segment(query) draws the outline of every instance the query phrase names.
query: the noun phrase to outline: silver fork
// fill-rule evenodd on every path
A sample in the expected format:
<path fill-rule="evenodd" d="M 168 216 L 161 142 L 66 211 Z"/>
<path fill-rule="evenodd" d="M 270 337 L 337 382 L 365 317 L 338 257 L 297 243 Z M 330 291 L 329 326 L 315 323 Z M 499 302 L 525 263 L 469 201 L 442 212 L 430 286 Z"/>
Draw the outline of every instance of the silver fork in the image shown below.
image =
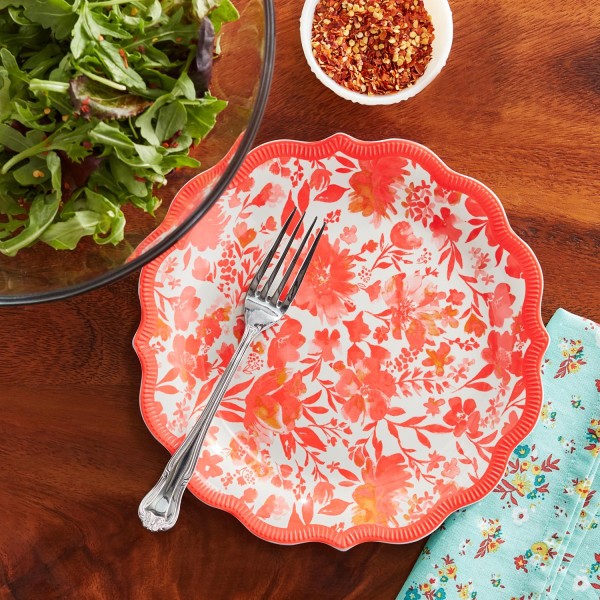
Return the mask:
<path fill-rule="evenodd" d="M 140 503 L 138 514 L 145 527 L 151 531 L 168 530 L 174 525 L 178 517 L 183 494 L 194 472 L 204 439 L 214 416 L 234 374 L 248 348 L 256 336 L 282 319 L 297 293 L 322 235 L 325 225 L 320 228 L 301 265 L 285 297 L 281 298 L 285 287 L 295 267 L 316 223 L 315 219 L 304 236 L 296 253 L 284 274 L 278 286 L 273 290 L 275 280 L 283 264 L 303 221 L 304 215 L 295 227 L 276 265 L 264 285 L 259 289 L 261 282 L 283 239 L 296 212 L 295 209 L 286 221 L 282 229 L 251 282 L 244 302 L 245 329 L 237 349 L 211 395 L 205 408 L 179 448 L 168 462 L 159 480 Z"/>

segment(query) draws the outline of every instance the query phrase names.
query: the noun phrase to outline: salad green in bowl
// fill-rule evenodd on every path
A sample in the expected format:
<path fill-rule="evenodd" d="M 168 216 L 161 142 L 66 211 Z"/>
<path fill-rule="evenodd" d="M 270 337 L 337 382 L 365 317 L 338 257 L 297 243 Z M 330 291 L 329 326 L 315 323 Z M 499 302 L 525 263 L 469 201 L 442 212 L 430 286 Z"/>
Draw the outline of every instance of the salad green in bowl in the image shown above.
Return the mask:
<path fill-rule="evenodd" d="M 59 298 L 96 287 L 136 269 L 175 242 L 207 211 L 230 181 L 250 147 L 266 102 L 273 61 L 273 15 L 271 1 L 249 0 L 112 0 L 0 0 L 0 304 L 33 302 Z M 196 174 L 222 160 L 229 162 L 222 174 L 180 220 L 174 230 L 143 251 L 136 251 L 137 246 L 161 222 L 177 189 Z"/>

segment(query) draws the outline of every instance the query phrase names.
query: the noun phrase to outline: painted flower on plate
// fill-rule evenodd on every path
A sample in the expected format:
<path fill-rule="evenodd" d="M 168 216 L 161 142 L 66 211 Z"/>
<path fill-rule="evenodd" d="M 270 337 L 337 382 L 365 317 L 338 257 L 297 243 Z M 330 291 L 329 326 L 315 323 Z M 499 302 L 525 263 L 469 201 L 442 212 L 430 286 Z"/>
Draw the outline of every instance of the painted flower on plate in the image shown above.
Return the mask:
<path fill-rule="evenodd" d="M 392 311 L 391 320 L 393 338 L 398 339 L 406 338 L 412 349 L 420 351 L 424 346 L 427 336 L 436 336 L 440 334 L 436 321 L 438 307 L 445 294 L 438 292 L 436 286 L 430 283 L 425 283 L 424 279 L 417 275 L 408 278 L 403 272 L 392 277 L 385 286 L 383 294 L 384 299 Z"/>
<path fill-rule="evenodd" d="M 367 460 L 362 471 L 363 484 L 359 485 L 353 493 L 353 498 L 356 504 L 352 521 L 356 524 L 371 524 L 384 525 L 397 524 L 396 519 L 398 502 L 407 492 L 408 488 L 412 487 L 410 471 L 402 454 L 381 457 L 375 465 L 371 459 Z"/>
<path fill-rule="evenodd" d="M 372 217 L 373 224 L 378 226 L 382 218 L 389 218 L 398 212 L 395 206 L 397 202 L 396 193 L 393 184 L 402 182 L 409 172 L 406 168 L 408 163 L 404 158 L 384 157 L 371 161 L 360 161 L 360 169 L 350 177 L 350 184 L 352 189 L 349 210 L 354 213 L 360 213 L 366 217 Z"/>
<path fill-rule="evenodd" d="M 323 317 L 332 325 L 338 323 L 340 316 L 348 312 L 347 305 L 352 295 L 358 291 L 358 287 L 354 282 L 355 275 L 353 271 L 354 261 L 348 249 L 340 250 L 340 240 L 335 240 L 332 245 L 328 237 L 324 237 L 321 241 L 314 256 L 301 286 L 295 299 L 295 306 L 309 311 L 311 315 Z"/>
<path fill-rule="evenodd" d="M 515 338 L 510 332 L 506 331 L 500 333 L 493 329 L 488 336 L 488 347 L 482 351 L 482 356 L 484 360 L 494 367 L 494 372 L 498 378 L 508 383 L 512 375 L 520 375 L 522 367 L 522 356 L 521 352 L 515 349 Z"/>
<path fill-rule="evenodd" d="M 301 396 L 306 392 L 306 387 L 302 380 L 301 373 L 290 374 L 284 369 L 268 371 L 256 378 L 247 395 L 244 422 L 249 431 L 261 426 L 276 432 L 284 433 L 293 429 L 302 412 Z"/>
<path fill-rule="evenodd" d="M 444 422 L 453 427 L 453 432 L 456 437 L 459 437 L 467 431 L 470 437 L 477 437 L 481 417 L 480 412 L 476 410 L 477 406 L 473 399 L 467 399 L 463 402 L 460 397 L 453 397 L 448 400 L 448 404 L 450 409 L 443 417 Z"/>
<path fill-rule="evenodd" d="M 396 383 L 394 378 L 389 372 L 382 368 L 382 364 L 377 360 L 370 358 L 365 358 L 351 369 L 344 369 L 340 374 L 340 378 L 336 385 L 336 391 L 344 398 L 348 398 L 342 408 L 343 414 L 354 423 L 366 416 L 375 421 L 382 419 L 386 416 L 390 401 L 396 392 Z"/>

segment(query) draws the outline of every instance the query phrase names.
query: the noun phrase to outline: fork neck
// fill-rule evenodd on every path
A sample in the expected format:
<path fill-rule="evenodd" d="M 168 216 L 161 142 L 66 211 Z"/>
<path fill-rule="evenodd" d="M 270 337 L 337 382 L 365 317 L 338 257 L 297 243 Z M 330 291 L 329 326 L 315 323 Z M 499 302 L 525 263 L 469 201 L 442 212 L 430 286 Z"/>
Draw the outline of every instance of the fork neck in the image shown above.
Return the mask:
<path fill-rule="evenodd" d="M 261 333 L 262 329 L 261 327 L 254 325 L 246 325 L 238 346 L 227 367 L 226 371 L 235 371 L 239 365 L 246 351 L 254 339 Z"/>
<path fill-rule="evenodd" d="M 239 342 L 238 349 L 235 351 L 240 350 L 245 351 L 257 335 L 261 333 L 264 328 L 258 325 L 252 324 L 246 324 L 243 334 Z"/>

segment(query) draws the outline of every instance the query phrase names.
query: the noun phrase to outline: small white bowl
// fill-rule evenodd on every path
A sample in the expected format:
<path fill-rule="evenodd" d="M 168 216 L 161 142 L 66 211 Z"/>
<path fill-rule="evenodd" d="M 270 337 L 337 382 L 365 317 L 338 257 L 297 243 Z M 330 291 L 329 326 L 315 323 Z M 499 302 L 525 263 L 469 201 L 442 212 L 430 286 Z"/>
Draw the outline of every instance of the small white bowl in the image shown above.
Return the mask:
<path fill-rule="evenodd" d="M 312 51 L 312 29 L 314 13 L 319 0 L 305 0 L 300 22 L 300 31 L 302 47 L 307 61 L 312 71 L 323 84 L 342 98 L 365 105 L 389 105 L 409 99 L 417 94 L 430 84 L 441 71 L 446 64 L 452 44 L 453 36 L 453 24 L 452 13 L 447 0 L 424 0 L 424 5 L 431 17 L 435 37 L 432 43 L 432 57 L 423 74 L 412 86 L 395 93 L 376 95 L 368 95 L 352 91 L 338 84 L 323 71 L 317 62 Z"/>

